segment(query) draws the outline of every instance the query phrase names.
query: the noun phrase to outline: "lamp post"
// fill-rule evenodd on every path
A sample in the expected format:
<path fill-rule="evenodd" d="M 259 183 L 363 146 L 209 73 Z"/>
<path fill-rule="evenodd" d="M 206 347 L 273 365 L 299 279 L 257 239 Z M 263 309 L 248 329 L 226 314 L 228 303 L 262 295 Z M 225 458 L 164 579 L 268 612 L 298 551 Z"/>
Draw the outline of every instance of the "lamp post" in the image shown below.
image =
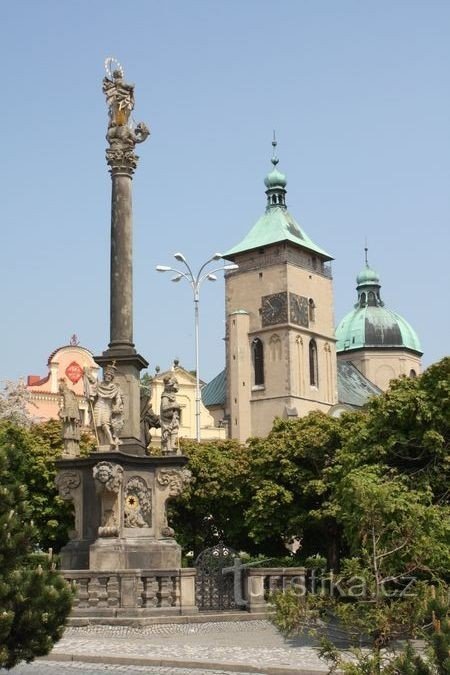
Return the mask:
<path fill-rule="evenodd" d="M 195 405 L 196 431 L 196 439 L 198 443 L 201 439 L 200 426 L 200 404 L 201 400 L 200 389 L 199 356 L 199 293 L 201 284 L 206 280 L 211 281 L 218 280 L 214 273 L 221 270 L 228 271 L 237 269 L 238 265 L 231 263 L 206 271 L 206 267 L 210 264 L 221 259 L 223 255 L 216 253 L 204 263 L 195 275 L 185 257 L 182 253 L 178 252 L 174 254 L 174 258 L 185 266 L 186 271 L 179 270 L 166 265 L 157 265 L 155 269 L 159 272 L 174 272 L 176 276 L 171 279 L 174 282 L 178 282 L 183 278 L 187 280 L 193 290 L 194 310 L 195 344 L 196 395 Z"/>

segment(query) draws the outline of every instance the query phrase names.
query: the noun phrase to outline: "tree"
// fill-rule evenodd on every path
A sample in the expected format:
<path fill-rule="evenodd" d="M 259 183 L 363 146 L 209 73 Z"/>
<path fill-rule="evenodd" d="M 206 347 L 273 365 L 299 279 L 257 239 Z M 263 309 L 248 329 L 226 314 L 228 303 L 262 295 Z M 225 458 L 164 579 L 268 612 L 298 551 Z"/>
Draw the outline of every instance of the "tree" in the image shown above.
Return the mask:
<path fill-rule="evenodd" d="M 344 556 L 338 576 L 330 569 L 322 579 L 329 591 L 318 595 L 308 593 L 300 598 L 291 593 L 274 597 L 277 625 L 286 633 L 302 630 L 314 616 L 329 619 L 331 614 L 346 630 L 347 636 L 356 640 L 369 639 L 374 649 L 372 654 L 361 655 L 356 665 L 343 664 L 331 641 L 323 652 L 347 673 L 411 673 L 427 675 L 448 673 L 449 619 L 448 599 L 433 609 L 429 594 L 435 586 L 446 588 L 449 579 L 450 559 L 449 455 L 450 429 L 450 359 L 446 358 L 415 379 L 403 378 L 393 382 L 386 393 L 370 401 L 365 410 L 356 414 L 344 415 L 339 421 L 339 440 L 330 461 L 322 463 L 321 476 L 309 484 L 318 498 L 304 518 L 320 525 L 333 520 L 342 534 Z M 433 660 L 426 663 L 409 648 L 396 659 L 387 661 L 381 649 L 397 636 L 416 636 L 422 629 L 433 645 Z M 427 622 L 435 627 L 430 634 L 426 628 Z M 414 584 L 410 593 L 408 584 L 413 576 Z M 304 511 L 306 502 L 296 501 Z"/>
<path fill-rule="evenodd" d="M 30 412 L 30 406 L 34 405 L 31 401 L 31 394 L 22 380 L 18 382 L 7 381 L 4 386 L 2 391 L 0 391 L 0 421 L 8 421 L 19 426 L 29 428 L 33 422 L 33 418 Z"/>
<path fill-rule="evenodd" d="M 22 660 L 29 661 L 50 651 L 53 645 L 62 635 L 65 620 L 71 608 L 73 591 L 45 556 L 36 556 L 33 552 L 38 542 L 38 533 L 31 520 L 32 510 L 27 500 L 28 490 L 16 477 L 13 460 L 15 449 L 2 446 L 0 450 L 0 643 L 0 667 L 11 668 Z"/>
<path fill-rule="evenodd" d="M 334 516 L 316 518 L 311 516 L 311 511 L 319 508 L 325 497 L 327 486 L 323 480 L 323 471 L 333 463 L 335 454 L 341 445 L 343 424 L 341 420 L 333 418 L 319 412 L 313 412 L 303 418 L 292 420 L 276 419 L 272 430 L 267 437 L 250 439 L 249 448 L 251 462 L 252 502 L 244 514 L 250 537 L 267 553 L 278 555 L 285 553 L 285 543 L 293 538 L 302 539 L 303 553 L 323 552 L 333 567 L 337 562 L 340 544 L 340 533 Z"/>
<path fill-rule="evenodd" d="M 8 452 L 10 466 L 17 480 L 27 486 L 29 509 L 37 532 L 39 548 L 46 550 L 50 547 L 57 551 L 67 543 L 69 529 L 73 528 L 73 513 L 71 504 L 62 500 L 55 486 L 56 468 L 56 460 L 61 457 L 62 449 L 61 424 L 59 420 L 49 420 L 49 421 L 26 428 L 7 422 L 0 423 L 0 449 Z M 86 436 L 83 447 L 88 446 L 89 440 Z"/>
<path fill-rule="evenodd" d="M 354 467 L 364 465 L 382 465 L 399 475 L 403 475 L 413 489 L 431 490 L 434 503 L 449 501 L 450 464 L 448 460 L 450 444 L 450 356 L 429 367 L 421 376 L 414 378 L 402 377 L 391 382 L 390 388 L 382 395 L 371 399 L 364 413 L 357 418 L 345 440 L 342 451 L 337 458 L 336 466 L 342 466 L 343 475 Z"/>
<path fill-rule="evenodd" d="M 322 653 L 334 666 L 349 675 L 360 673 L 447 673 L 450 628 L 448 598 L 445 581 L 450 565 L 450 512 L 449 507 L 431 504 L 429 493 L 410 490 L 404 477 L 384 476 L 379 468 L 366 466 L 354 470 L 341 481 L 338 497 L 341 505 L 339 517 L 352 556 L 343 560 L 340 575 L 330 571 L 322 575 L 318 593 L 311 589 L 300 597 L 292 592 L 274 597 L 276 625 L 287 635 L 314 627 L 321 638 Z M 427 670 L 427 664 L 411 649 L 395 658 L 385 650 L 393 640 L 417 637 L 427 637 L 432 644 L 435 666 Z M 373 649 L 368 653 L 356 648 L 357 663 L 347 664 L 335 646 L 343 640 L 354 647 L 365 644 Z M 436 601 L 435 584 L 444 588 L 444 592 Z"/>
<path fill-rule="evenodd" d="M 189 459 L 188 467 L 192 473 L 192 483 L 171 506 L 171 522 L 175 529 L 178 540 L 186 552 L 192 551 L 196 557 L 203 549 L 216 543 L 220 539 L 233 548 L 248 550 L 251 543 L 248 538 L 243 515 L 248 505 L 251 480 L 249 457 L 246 448 L 235 441 L 215 441 L 198 443 L 194 441 L 182 439 L 182 451 Z"/>

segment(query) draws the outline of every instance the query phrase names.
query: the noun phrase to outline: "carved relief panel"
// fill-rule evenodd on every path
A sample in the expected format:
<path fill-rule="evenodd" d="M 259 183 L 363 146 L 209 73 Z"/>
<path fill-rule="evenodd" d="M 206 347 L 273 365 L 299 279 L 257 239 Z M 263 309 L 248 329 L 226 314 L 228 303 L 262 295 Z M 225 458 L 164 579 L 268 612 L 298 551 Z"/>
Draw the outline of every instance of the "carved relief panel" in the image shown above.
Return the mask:
<path fill-rule="evenodd" d="M 150 528 L 152 525 L 152 492 L 144 478 L 137 476 L 133 476 L 128 480 L 125 491 L 124 502 L 124 527 L 129 528 Z"/>

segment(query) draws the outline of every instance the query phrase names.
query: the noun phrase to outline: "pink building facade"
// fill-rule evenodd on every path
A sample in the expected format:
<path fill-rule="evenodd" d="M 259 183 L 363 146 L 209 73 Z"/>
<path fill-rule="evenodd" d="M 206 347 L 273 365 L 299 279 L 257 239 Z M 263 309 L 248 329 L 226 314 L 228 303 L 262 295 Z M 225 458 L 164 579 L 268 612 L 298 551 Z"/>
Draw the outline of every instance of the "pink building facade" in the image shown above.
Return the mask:
<path fill-rule="evenodd" d="M 27 390 L 31 393 L 30 401 L 28 405 L 30 414 L 36 422 L 40 422 L 52 419 L 57 419 L 61 403 L 61 397 L 58 390 L 61 378 L 65 380 L 69 388 L 74 391 L 78 398 L 82 425 L 86 427 L 89 423 L 89 403 L 84 394 L 83 373 L 87 367 L 94 376 L 100 370 L 94 360 L 91 352 L 77 343 L 76 339 L 72 337 L 71 344 L 57 348 L 49 357 L 47 362 L 48 372 L 46 376 L 28 375 L 27 380 Z"/>

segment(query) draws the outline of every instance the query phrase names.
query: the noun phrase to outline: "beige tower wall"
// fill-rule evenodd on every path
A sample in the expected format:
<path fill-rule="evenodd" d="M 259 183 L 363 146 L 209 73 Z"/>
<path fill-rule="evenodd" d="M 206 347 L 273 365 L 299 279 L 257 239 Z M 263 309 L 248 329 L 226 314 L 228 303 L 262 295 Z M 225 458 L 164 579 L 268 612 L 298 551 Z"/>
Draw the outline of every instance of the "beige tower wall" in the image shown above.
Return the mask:
<path fill-rule="evenodd" d="M 237 260 L 240 270 L 226 276 L 226 311 L 229 323 L 227 350 L 228 378 L 228 394 L 231 436 L 245 441 L 248 436 L 264 436 L 270 431 L 275 417 L 294 413 L 294 408 L 300 417 L 313 410 L 326 411 L 337 402 L 337 374 L 334 329 L 332 282 L 330 276 L 313 270 L 311 265 L 305 268 L 291 263 L 289 259 L 290 250 L 284 243 L 263 252 L 258 266 L 258 251 L 247 252 Z M 289 292 L 313 299 L 315 307 L 314 317 L 307 328 L 290 323 L 262 327 L 261 297 L 281 292 Z M 264 348 L 264 385 L 255 386 L 252 359 L 252 341 L 256 338 L 262 341 Z M 315 340 L 317 348 L 318 372 L 317 386 L 310 385 L 309 362 L 309 346 L 311 338 Z M 239 360 L 236 364 L 237 344 L 239 348 Z M 233 314 L 243 310 L 247 314 Z M 236 321 L 234 328 L 229 319 Z"/>
<path fill-rule="evenodd" d="M 249 315 L 245 313 L 233 313 L 228 318 L 227 362 L 228 366 L 227 389 L 227 409 L 229 416 L 229 437 L 245 442 L 252 434 L 251 415 L 250 409 L 251 373 L 249 347 Z"/>
<path fill-rule="evenodd" d="M 388 389 L 391 380 L 397 378 L 402 375 L 406 376 L 419 375 L 422 371 L 420 356 L 412 352 L 407 351 L 403 349 L 375 349 L 371 348 L 354 352 L 345 351 L 338 354 L 338 358 L 344 360 L 350 360 L 366 377 L 384 391 Z"/>

